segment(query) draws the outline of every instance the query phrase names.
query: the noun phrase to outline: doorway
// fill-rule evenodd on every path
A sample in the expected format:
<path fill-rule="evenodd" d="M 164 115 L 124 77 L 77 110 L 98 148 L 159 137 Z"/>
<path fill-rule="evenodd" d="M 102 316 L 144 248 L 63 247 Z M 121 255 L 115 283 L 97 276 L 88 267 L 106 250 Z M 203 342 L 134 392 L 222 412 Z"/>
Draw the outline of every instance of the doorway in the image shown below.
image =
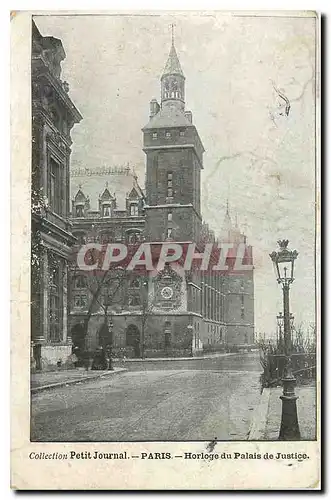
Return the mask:
<path fill-rule="evenodd" d="M 75 325 L 74 325 L 71 330 L 71 335 L 72 343 L 74 347 L 78 347 L 81 351 L 85 349 L 85 330 L 83 324 L 79 323 Z"/>

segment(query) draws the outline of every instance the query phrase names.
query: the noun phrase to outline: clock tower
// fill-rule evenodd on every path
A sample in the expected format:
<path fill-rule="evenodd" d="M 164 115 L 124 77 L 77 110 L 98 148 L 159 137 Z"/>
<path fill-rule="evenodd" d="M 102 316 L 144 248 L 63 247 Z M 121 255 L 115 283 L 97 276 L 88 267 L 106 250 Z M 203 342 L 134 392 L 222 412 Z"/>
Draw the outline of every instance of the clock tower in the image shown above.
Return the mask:
<path fill-rule="evenodd" d="M 143 149 L 146 155 L 146 239 L 151 242 L 171 240 L 183 242 L 192 242 L 199 241 L 201 224 L 200 191 L 200 181 L 204 148 L 192 118 L 192 113 L 185 110 L 185 77 L 179 61 L 173 39 L 169 55 L 161 79 L 161 100 L 160 105 L 155 98 L 150 102 L 150 121 L 143 129 Z"/>

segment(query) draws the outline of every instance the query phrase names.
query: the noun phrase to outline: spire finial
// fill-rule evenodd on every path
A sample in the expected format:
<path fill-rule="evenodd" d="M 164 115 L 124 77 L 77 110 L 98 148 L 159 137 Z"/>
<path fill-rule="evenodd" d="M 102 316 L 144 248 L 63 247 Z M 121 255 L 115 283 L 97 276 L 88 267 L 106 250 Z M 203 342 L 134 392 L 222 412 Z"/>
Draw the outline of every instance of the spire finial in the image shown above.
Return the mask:
<path fill-rule="evenodd" d="M 229 215 L 229 200 L 227 197 L 226 208 L 226 214 Z"/>
<path fill-rule="evenodd" d="M 106 188 L 108 188 L 108 181 L 106 181 Z"/>
<path fill-rule="evenodd" d="M 80 183 L 78 187 L 79 187 L 80 191 L 82 188 L 82 184 Z"/>
<path fill-rule="evenodd" d="M 174 45 L 174 34 L 175 24 L 173 23 L 169 26 L 171 27 L 171 31 L 172 45 Z"/>

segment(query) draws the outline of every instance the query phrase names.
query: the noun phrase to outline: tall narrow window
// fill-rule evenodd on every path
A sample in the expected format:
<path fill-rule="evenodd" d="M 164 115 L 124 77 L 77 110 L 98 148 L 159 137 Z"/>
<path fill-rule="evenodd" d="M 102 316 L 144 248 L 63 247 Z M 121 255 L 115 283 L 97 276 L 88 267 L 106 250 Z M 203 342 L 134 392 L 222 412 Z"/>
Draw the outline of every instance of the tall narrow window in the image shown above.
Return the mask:
<path fill-rule="evenodd" d="M 168 172 L 167 177 L 167 196 L 168 198 L 172 198 L 173 196 L 173 176 L 172 172 Z"/>
<path fill-rule="evenodd" d="M 62 204 L 62 200 L 64 197 L 64 186 L 62 186 L 61 171 L 60 165 L 51 157 L 49 162 L 48 183 L 48 191 L 49 205 L 52 210 L 57 214 L 62 215 L 63 209 Z"/>
<path fill-rule="evenodd" d="M 49 262 L 49 267 L 48 271 L 49 275 L 49 312 L 50 328 L 49 332 L 50 340 L 54 342 L 58 342 L 62 340 L 63 307 L 62 300 L 62 285 L 61 280 L 62 272 L 62 268 L 60 259 L 50 257 Z"/>
<path fill-rule="evenodd" d="M 77 276 L 75 283 L 75 287 L 81 289 L 83 289 L 87 287 L 87 281 L 85 276 L 81 275 L 79 276 Z"/>
<path fill-rule="evenodd" d="M 168 213 L 168 222 L 172 222 L 172 213 L 170 210 Z"/>
<path fill-rule="evenodd" d="M 133 216 L 138 216 L 138 205 L 136 204 L 131 204 L 130 207 L 130 215 Z"/>
<path fill-rule="evenodd" d="M 167 231 L 167 238 L 171 238 L 172 236 L 172 228 L 168 228 Z"/>
<path fill-rule="evenodd" d="M 102 210 L 102 216 L 105 217 L 109 217 L 111 216 L 111 212 L 110 205 L 103 205 Z"/>
<path fill-rule="evenodd" d="M 83 217 L 84 215 L 83 206 L 76 206 L 76 217 Z"/>

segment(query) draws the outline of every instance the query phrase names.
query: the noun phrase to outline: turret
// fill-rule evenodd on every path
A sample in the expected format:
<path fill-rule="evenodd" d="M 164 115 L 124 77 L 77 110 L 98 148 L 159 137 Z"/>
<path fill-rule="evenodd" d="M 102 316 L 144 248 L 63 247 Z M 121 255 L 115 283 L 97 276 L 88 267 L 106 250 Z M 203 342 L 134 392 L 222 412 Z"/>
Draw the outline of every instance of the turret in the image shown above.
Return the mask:
<path fill-rule="evenodd" d="M 161 80 L 161 107 L 174 105 L 184 111 L 185 107 L 185 79 L 176 51 L 174 44 L 174 40 L 172 38 L 172 43 L 169 55 Z"/>

